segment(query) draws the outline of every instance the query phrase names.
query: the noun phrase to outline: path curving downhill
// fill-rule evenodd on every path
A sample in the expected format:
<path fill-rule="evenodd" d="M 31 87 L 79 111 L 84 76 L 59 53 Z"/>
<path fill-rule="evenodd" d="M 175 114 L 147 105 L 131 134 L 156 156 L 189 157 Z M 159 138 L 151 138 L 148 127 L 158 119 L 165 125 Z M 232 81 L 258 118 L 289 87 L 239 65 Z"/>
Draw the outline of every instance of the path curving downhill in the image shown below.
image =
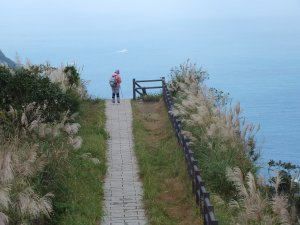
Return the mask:
<path fill-rule="evenodd" d="M 139 179 L 138 172 L 138 168 L 133 148 L 132 127 L 132 113 L 130 100 L 122 100 L 120 104 L 116 103 L 114 104 L 107 100 L 106 103 L 106 129 L 110 136 L 108 143 L 107 161 L 108 169 L 105 180 L 104 189 L 104 199 L 105 215 L 102 221 L 101 225 L 147 225 L 142 199 L 143 199 L 143 192 L 142 185 Z"/>

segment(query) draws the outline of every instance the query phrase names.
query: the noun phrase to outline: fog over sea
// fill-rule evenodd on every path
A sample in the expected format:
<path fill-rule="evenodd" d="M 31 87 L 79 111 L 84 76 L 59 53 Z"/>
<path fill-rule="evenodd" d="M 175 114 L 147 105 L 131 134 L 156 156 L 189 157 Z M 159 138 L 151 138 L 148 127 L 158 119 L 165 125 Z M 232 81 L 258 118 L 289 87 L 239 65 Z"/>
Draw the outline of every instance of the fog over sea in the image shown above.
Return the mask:
<path fill-rule="evenodd" d="M 247 2 L 235 0 L 222 3 L 216 0 L 206 1 L 174 1 L 168 0 L 163 3 L 157 0 L 143 2 L 132 0 L 125 3 L 116 0 L 95 2 L 88 0 L 84 3 L 80 1 L 46 1 L 28 0 L 31 2 L 7 1 L 1 5 L 2 9 L 0 31 L 0 48 L 6 56 L 14 60 L 17 52 L 23 62 L 28 58 L 33 64 L 49 62 L 54 66 L 75 63 L 81 70 L 82 78 L 89 81 L 88 89 L 90 94 L 96 97 L 110 98 L 109 77 L 114 70 L 119 69 L 123 80 L 121 92 L 121 98 L 132 98 L 132 79 L 156 79 L 162 76 L 168 77 L 171 68 L 179 65 L 188 59 L 208 72 L 210 78 L 206 84 L 229 93 L 234 102 L 239 100 L 247 121 L 262 125 L 258 135 L 258 144 L 261 149 L 261 162 L 264 166 L 271 159 L 294 163 L 300 165 L 300 10 L 300 2 L 295 0 L 280 1 L 272 0 Z M 29 5 L 36 6 L 31 9 Z"/>

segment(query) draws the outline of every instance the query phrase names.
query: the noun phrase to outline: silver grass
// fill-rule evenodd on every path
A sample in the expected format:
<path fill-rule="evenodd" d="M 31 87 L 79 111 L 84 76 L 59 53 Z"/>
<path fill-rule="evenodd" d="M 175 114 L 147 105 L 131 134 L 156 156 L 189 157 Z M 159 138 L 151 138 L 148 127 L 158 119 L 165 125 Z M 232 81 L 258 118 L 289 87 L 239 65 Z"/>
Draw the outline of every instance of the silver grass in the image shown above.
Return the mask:
<path fill-rule="evenodd" d="M 254 194 L 257 192 L 256 186 L 256 182 L 254 177 L 252 173 L 250 172 L 248 172 L 246 177 L 246 181 L 248 188 L 249 193 Z"/>
<path fill-rule="evenodd" d="M 45 101 L 42 108 L 44 112 L 47 108 L 48 106 L 48 105 L 47 101 L 46 103 Z"/>
<path fill-rule="evenodd" d="M 272 199 L 272 208 L 273 212 L 279 216 L 281 224 L 284 225 L 290 225 L 291 223 L 291 218 L 289 213 L 287 209 L 288 209 L 289 206 L 288 201 L 288 197 L 283 195 L 278 195 L 276 194 Z"/>
<path fill-rule="evenodd" d="M 0 184 L 0 206 L 1 206 L 0 208 L 5 208 L 3 209 L 8 210 L 9 205 L 11 201 L 10 198 L 10 189 L 11 191 L 10 185 L 6 185 Z"/>
<path fill-rule="evenodd" d="M 82 143 L 82 138 L 79 136 L 73 137 L 69 136 L 69 144 L 71 144 L 75 150 L 79 149 L 81 147 Z"/>
<path fill-rule="evenodd" d="M 39 137 L 44 138 L 46 135 L 46 124 L 44 123 L 40 123 L 38 129 L 38 133 Z"/>
<path fill-rule="evenodd" d="M 256 182 L 254 177 L 252 173 L 248 172 L 246 177 L 246 181 L 248 190 L 248 197 L 244 198 L 245 208 L 245 212 L 248 218 L 259 221 L 262 220 L 267 203 L 267 199 L 262 198 L 260 193 L 256 188 Z"/>
<path fill-rule="evenodd" d="M 181 90 L 184 90 L 188 88 L 186 84 L 182 83 L 179 83 L 178 86 Z"/>
<path fill-rule="evenodd" d="M 26 115 L 23 111 L 21 118 L 21 124 L 26 126 L 27 128 L 28 124 L 28 120 Z"/>
<path fill-rule="evenodd" d="M 204 105 L 200 105 L 202 106 L 197 107 L 197 113 L 201 116 L 205 118 L 205 117 L 209 117 L 210 115 L 208 108 Z"/>
<path fill-rule="evenodd" d="M 233 169 L 229 168 L 227 168 L 226 173 L 227 178 L 231 181 L 232 181 L 234 185 L 237 189 L 239 194 L 240 195 L 244 198 L 248 198 L 249 196 L 249 195 L 244 185 L 244 180 L 242 172 L 239 167 L 234 167 Z"/>
<path fill-rule="evenodd" d="M 279 172 L 276 174 L 274 186 L 276 193 L 277 194 L 278 194 L 278 190 L 280 185 L 282 182 L 282 176 Z"/>
<path fill-rule="evenodd" d="M 0 212 L 0 225 L 8 225 L 9 223 L 9 219 L 7 215 L 2 212 Z"/>
<path fill-rule="evenodd" d="M 68 123 L 66 125 L 65 123 L 64 130 L 70 135 L 74 135 L 78 133 L 80 127 L 81 127 L 79 123 L 71 123 L 73 124 Z"/>
<path fill-rule="evenodd" d="M 233 200 L 230 200 L 228 206 L 229 204 L 229 207 L 233 210 L 237 210 L 235 209 L 239 210 L 241 207 L 239 202 L 235 200 L 231 199 Z"/>
<path fill-rule="evenodd" d="M 263 176 L 259 176 L 257 180 L 257 184 L 262 187 L 265 186 L 265 181 Z"/>
<path fill-rule="evenodd" d="M 188 115 L 189 114 L 187 110 L 181 105 L 177 104 L 174 105 L 175 107 L 178 111 L 180 115 Z"/>
<path fill-rule="evenodd" d="M 297 212 L 298 214 L 297 209 L 294 204 L 293 206 L 292 204 L 291 208 L 290 212 L 291 210 L 290 214 L 291 220 L 296 222 L 297 220 Z M 300 224 L 299 221 L 300 223 L 299 219 L 297 224 Z"/>
<path fill-rule="evenodd" d="M 228 114 L 226 120 L 227 121 L 230 123 L 232 123 L 233 119 L 233 113 L 231 109 L 230 109 Z"/>
<path fill-rule="evenodd" d="M 52 127 L 51 127 L 47 124 L 45 128 L 45 134 L 46 136 L 51 135 L 53 134 L 53 130 Z"/>
<path fill-rule="evenodd" d="M 211 137 L 212 137 L 217 133 L 218 127 L 217 128 L 216 124 L 212 123 L 214 124 L 211 124 L 209 128 L 207 130 L 207 135 Z"/>
<path fill-rule="evenodd" d="M 69 115 L 70 111 L 68 110 L 64 112 L 63 111 L 62 118 L 60 124 L 62 124 L 62 127 L 64 125 L 69 118 Z"/>
<path fill-rule="evenodd" d="M 183 100 L 181 104 L 182 104 L 182 106 L 189 110 L 191 110 L 195 109 L 195 103 L 191 101 L 188 100 L 188 99 L 184 99 L 186 100 Z"/>
<path fill-rule="evenodd" d="M 76 112 L 72 114 L 69 119 L 74 121 L 75 119 L 79 114 L 80 113 Z"/>
<path fill-rule="evenodd" d="M 50 215 L 53 210 L 52 207 L 51 197 L 52 199 L 54 196 L 55 195 L 51 193 L 47 193 L 47 194 L 43 196 L 43 197 L 39 199 L 38 204 L 38 206 L 40 210 L 41 214 L 45 215 L 46 217 L 50 218 Z"/>
<path fill-rule="evenodd" d="M 12 153 L 9 151 L 2 151 L 4 152 L 0 152 L 0 179 L 2 183 L 8 183 L 13 180 L 14 177 L 13 170 Z"/>
<path fill-rule="evenodd" d="M 198 114 L 192 114 L 191 113 L 190 118 L 193 122 L 195 124 L 201 125 L 205 125 L 206 121 L 205 122 L 205 117 L 202 116 Z"/>
<path fill-rule="evenodd" d="M 31 218 L 37 218 L 42 215 L 44 215 L 50 218 L 50 214 L 52 211 L 51 199 L 54 195 L 51 193 L 49 193 L 44 196 L 40 198 L 34 191 L 31 187 L 27 187 L 27 188 L 18 194 L 17 199 L 16 205 L 22 216 L 28 216 Z"/>
<path fill-rule="evenodd" d="M 95 157 L 91 158 L 90 157 L 90 161 L 94 164 L 96 164 L 94 165 L 100 164 L 100 160 L 97 158 L 93 158 Z"/>
<path fill-rule="evenodd" d="M 28 130 L 31 131 L 38 128 L 39 126 L 39 120 L 33 120 L 30 124 Z"/>
<path fill-rule="evenodd" d="M 235 133 L 240 134 L 240 130 L 241 130 L 240 126 L 240 122 L 239 118 L 236 118 L 235 122 L 234 122 L 233 126 Z"/>
<path fill-rule="evenodd" d="M 22 62 L 20 57 L 18 53 L 19 52 L 16 52 L 15 59 L 16 64 L 20 67 L 22 66 Z"/>
<path fill-rule="evenodd" d="M 240 104 L 238 101 L 235 106 L 235 111 L 236 115 L 239 115 L 241 111 Z"/>
<path fill-rule="evenodd" d="M 181 130 L 181 134 L 188 138 L 188 139 L 192 140 L 196 139 L 195 138 L 191 132 L 185 130 Z"/>
<path fill-rule="evenodd" d="M 169 114 L 175 116 L 179 116 L 180 114 L 180 112 L 176 109 L 171 109 L 173 110 L 168 111 Z"/>
<path fill-rule="evenodd" d="M 31 113 L 34 109 L 36 105 L 36 102 L 32 102 L 28 104 L 25 106 L 25 113 Z"/>
<path fill-rule="evenodd" d="M 29 58 L 26 58 L 26 59 L 25 63 L 24 68 L 28 68 L 27 69 L 31 67 L 32 65 L 32 64 Z"/>
<path fill-rule="evenodd" d="M 67 75 L 63 72 L 64 68 L 62 65 L 60 68 L 53 70 L 49 71 L 49 72 L 48 76 L 51 81 L 51 82 L 59 84 L 62 89 L 62 90 L 66 91 L 69 84 L 68 85 L 68 80 Z"/>
<path fill-rule="evenodd" d="M 7 113 L 8 115 L 13 121 L 17 119 L 17 110 L 15 110 L 11 105 L 9 107 L 9 111 Z"/>
<path fill-rule="evenodd" d="M 283 225 L 287 225 L 291 224 L 291 216 L 287 210 L 289 206 L 288 197 L 285 195 L 284 194 L 280 195 L 279 192 L 279 187 L 281 183 L 282 185 L 282 175 L 278 172 L 275 179 L 274 187 L 276 192 L 275 196 L 273 196 L 272 201 L 272 208 L 273 212 L 279 216 L 280 220 Z"/>
<path fill-rule="evenodd" d="M 266 205 L 265 199 L 262 199 L 259 192 L 256 188 L 255 180 L 253 174 L 249 172 L 246 177 L 246 181 L 247 187 L 245 185 L 242 172 L 238 167 L 232 169 L 228 168 L 226 173 L 228 180 L 232 181 L 237 190 L 240 197 L 237 201 L 231 200 L 229 206 L 235 209 L 239 209 L 239 214 L 235 221 L 240 221 L 242 217 L 246 221 L 262 221 L 264 216 L 264 212 Z"/>
<path fill-rule="evenodd" d="M 90 161 L 94 164 L 96 165 L 100 164 L 100 160 L 98 158 L 92 157 L 92 154 L 90 153 L 84 153 L 81 155 L 81 159 L 82 158 L 86 160 Z"/>
<path fill-rule="evenodd" d="M 22 156 L 19 153 L 18 155 L 18 159 L 16 160 L 15 167 L 16 172 L 17 172 L 21 175 L 26 177 L 29 176 L 34 176 L 37 172 L 42 171 L 47 162 L 47 157 L 44 155 L 38 157 L 37 155 L 37 151 L 38 145 L 29 145 L 26 150 L 26 154 Z"/>
<path fill-rule="evenodd" d="M 299 180 L 300 172 L 300 170 L 296 171 L 296 173 L 292 176 L 291 180 L 290 189 L 291 192 L 297 187 L 298 183 L 297 181 Z"/>
<path fill-rule="evenodd" d="M 60 136 L 60 131 L 61 127 L 60 124 L 56 124 L 56 126 L 55 124 L 52 130 L 52 135 L 53 137 L 57 137 Z"/>

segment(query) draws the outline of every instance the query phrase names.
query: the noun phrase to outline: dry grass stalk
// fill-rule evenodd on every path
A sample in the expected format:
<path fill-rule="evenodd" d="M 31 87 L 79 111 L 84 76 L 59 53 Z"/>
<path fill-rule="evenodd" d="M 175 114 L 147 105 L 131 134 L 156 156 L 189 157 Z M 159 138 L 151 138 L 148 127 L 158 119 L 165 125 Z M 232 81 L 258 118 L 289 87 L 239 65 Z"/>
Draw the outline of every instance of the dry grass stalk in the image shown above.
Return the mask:
<path fill-rule="evenodd" d="M 6 210 L 8 210 L 9 205 L 11 201 L 10 198 L 10 193 L 11 189 L 10 185 L 0 184 L 0 208 L 2 208 Z"/>
<path fill-rule="evenodd" d="M 100 164 L 100 160 L 98 158 L 92 157 L 91 153 L 83 153 L 80 157 L 86 160 L 90 161 L 94 164 L 96 165 Z"/>
<path fill-rule="evenodd" d="M 7 215 L 2 212 L 0 212 L 0 225 L 8 225 L 9 223 L 9 219 Z"/>
<path fill-rule="evenodd" d="M 189 126 L 200 126 L 204 133 L 202 139 L 208 140 L 211 138 L 218 141 L 221 145 L 226 142 L 227 144 L 219 148 L 222 149 L 231 149 L 233 147 L 242 154 L 246 154 L 251 156 L 253 150 L 256 146 L 255 139 L 255 135 L 258 131 L 260 129 L 252 124 L 245 124 L 245 122 L 241 116 L 241 110 L 239 102 L 234 106 L 231 105 L 227 106 L 227 100 L 224 96 L 218 105 L 216 102 L 215 95 L 203 85 L 199 84 L 195 75 L 193 75 L 192 71 L 183 71 L 180 77 L 179 75 L 170 83 L 171 88 L 176 94 L 178 101 L 170 113 L 179 117 Z"/>
<path fill-rule="evenodd" d="M 74 137 L 70 136 L 69 135 L 68 141 L 69 139 L 69 144 L 72 145 L 75 150 L 77 150 L 81 147 L 82 143 L 82 138 L 79 136 Z"/>
<path fill-rule="evenodd" d="M 5 145 L 2 151 L 2 149 L 1 148 L 0 157 L 0 180 L 2 184 L 7 184 L 11 182 L 14 178 L 13 169 L 12 154 L 9 148 L 12 146 L 6 145 Z"/>
<path fill-rule="evenodd" d="M 256 181 L 252 173 L 248 172 L 248 173 L 244 182 L 242 171 L 238 167 L 232 168 L 234 169 L 228 168 L 227 171 L 227 178 L 232 181 L 235 187 L 236 187 L 238 200 L 230 200 L 229 206 L 237 212 L 237 215 L 233 219 L 235 223 L 243 224 L 241 221 L 244 221 L 244 224 L 267 224 L 289 225 L 293 224 L 292 213 L 288 210 L 290 207 L 288 198 L 285 194 L 280 194 L 278 188 L 282 182 L 282 178 L 280 174 L 278 174 L 275 180 L 274 187 L 276 192 L 274 196 L 269 199 L 268 196 L 263 196 L 259 190 L 256 186 Z M 273 213 L 268 210 L 270 208 L 272 209 Z"/>
<path fill-rule="evenodd" d="M 31 187 L 27 187 L 26 189 L 19 193 L 17 197 L 16 206 L 20 212 L 21 215 L 26 215 L 33 219 L 37 218 L 41 215 L 46 215 L 44 216 L 50 217 L 50 215 L 52 211 L 51 199 L 54 195 L 51 193 L 49 193 L 42 197 L 40 197 L 35 193 Z"/>

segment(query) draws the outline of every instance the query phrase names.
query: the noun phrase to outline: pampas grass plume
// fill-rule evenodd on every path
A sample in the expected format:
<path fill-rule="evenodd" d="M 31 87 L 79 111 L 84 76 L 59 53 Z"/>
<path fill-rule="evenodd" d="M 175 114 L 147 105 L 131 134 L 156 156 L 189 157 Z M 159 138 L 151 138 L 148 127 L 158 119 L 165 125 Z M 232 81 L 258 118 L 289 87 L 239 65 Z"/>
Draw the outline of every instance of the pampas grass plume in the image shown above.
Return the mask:
<path fill-rule="evenodd" d="M 0 184 L 0 208 L 2 208 L 2 207 L 6 210 L 7 210 L 11 201 L 10 198 L 10 194 L 9 196 L 10 190 L 11 190 L 10 185 L 6 185 L 6 186 L 2 184 Z"/>
<path fill-rule="evenodd" d="M 0 224 L 3 225 L 8 225 L 9 224 L 9 220 L 7 215 L 2 212 L 0 212 Z"/>

